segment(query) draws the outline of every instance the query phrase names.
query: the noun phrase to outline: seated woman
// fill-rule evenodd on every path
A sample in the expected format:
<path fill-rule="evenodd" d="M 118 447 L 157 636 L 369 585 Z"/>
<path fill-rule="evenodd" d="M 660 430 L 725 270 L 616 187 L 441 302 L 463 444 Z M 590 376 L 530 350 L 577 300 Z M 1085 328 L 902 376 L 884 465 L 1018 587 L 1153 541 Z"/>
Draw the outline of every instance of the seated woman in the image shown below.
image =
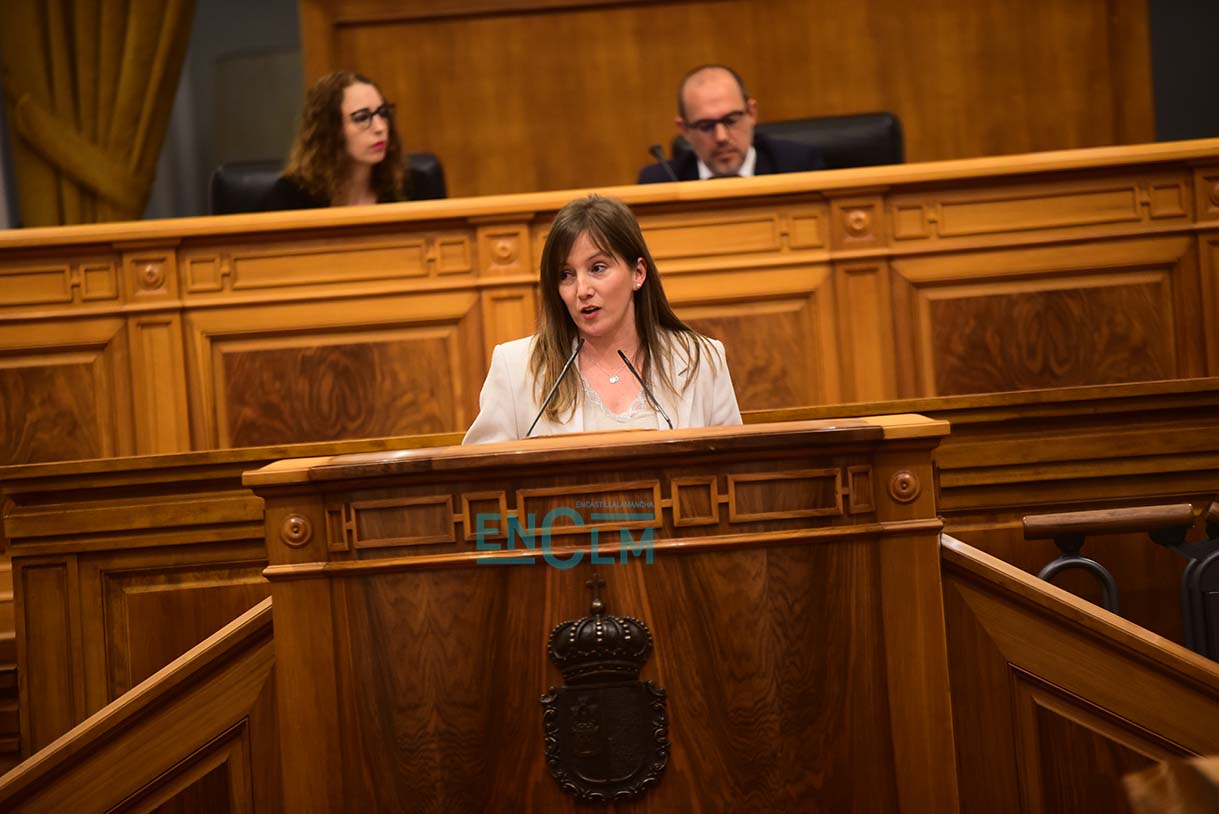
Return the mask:
<path fill-rule="evenodd" d="M 657 269 L 632 212 L 622 202 L 593 195 L 567 204 L 554 219 L 543 250 L 540 275 L 541 323 L 538 334 L 496 346 L 480 397 L 480 412 L 463 439 L 465 444 L 514 440 L 534 435 L 635 428 L 659 429 L 741 424 L 741 418 L 721 343 L 696 333 L 677 317 L 666 298 Z"/>
<path fill-rule="evenodd" d="M 354 72 L 340 71 L 323 76 L 307 94 L 298 131 L 285 172 L 262 200 L 262 210 L 296 209 L 381 203 L 402 200 L 405 174 L 401 141 L 394 121 L 393 108 L 370 79 Z"/>

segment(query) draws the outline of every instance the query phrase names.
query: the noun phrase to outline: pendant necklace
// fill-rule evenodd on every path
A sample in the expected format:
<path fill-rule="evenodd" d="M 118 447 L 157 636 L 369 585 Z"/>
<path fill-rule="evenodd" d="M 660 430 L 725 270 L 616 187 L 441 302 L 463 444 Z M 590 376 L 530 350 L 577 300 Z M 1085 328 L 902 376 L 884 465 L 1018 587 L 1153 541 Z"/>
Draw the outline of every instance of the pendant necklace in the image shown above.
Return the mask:
<path fill-rule="evenodd" d="M 607 369 L 599 363 L 594 360 L 591 360 L 595 366 L 601 370 L 608 378 L 609 384 L 616 384 L 621 378 L 621 373 L 624 366 L 620 366 L 618 373 L 614 373 Z"/>

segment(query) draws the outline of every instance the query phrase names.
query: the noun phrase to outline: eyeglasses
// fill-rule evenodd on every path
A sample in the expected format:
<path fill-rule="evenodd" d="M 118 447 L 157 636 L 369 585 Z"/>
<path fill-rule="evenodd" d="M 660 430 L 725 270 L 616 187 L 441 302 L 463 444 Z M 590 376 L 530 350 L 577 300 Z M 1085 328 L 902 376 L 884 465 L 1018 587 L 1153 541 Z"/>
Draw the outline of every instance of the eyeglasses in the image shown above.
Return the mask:
<path fill-rule="evenodd" d="M 379 116 L 387 123 L 391 122 L 395 109 L 395 105 L 391 103 L 386 103 L 375 109 L 361 108 L 349 114 L 351 120 L 355 125 L 361 129 L 370 129 L 374 116 Z"/>
<path fill-rule="evenodd" d="M 717 119 L 703 119 L 687 123 L 688 127 L 703 134 L 712 134 L 718 125 L 722 125 L 729 130 L 733 129 L 747 113 L 743 110 L 739 110 L 728 113 Z"/>

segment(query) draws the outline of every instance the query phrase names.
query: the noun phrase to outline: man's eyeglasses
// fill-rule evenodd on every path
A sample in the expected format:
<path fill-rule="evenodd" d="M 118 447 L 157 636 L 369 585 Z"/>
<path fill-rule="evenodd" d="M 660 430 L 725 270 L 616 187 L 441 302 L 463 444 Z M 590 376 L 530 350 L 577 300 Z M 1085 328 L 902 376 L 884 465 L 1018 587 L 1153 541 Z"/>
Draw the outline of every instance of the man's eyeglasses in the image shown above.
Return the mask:
<path fill-rule="evenodd" d="M 361 129 L 370 129 L 374 116 L 379 116 L 388 124 L 392 119 L 395 109 L 395 105 L 391 103 L 386 103 L 375 109 L 361 108 L 349 114 L 351 120 L 355 125 Z"/>
<path fill-rule="evenodd" d="M 687 123 L 688 127 L 701 133 L 709 135 L 713 133 L 718 125 L 722 125 L 729 130 L 733 129 L 746 114 L 746 111 L 740 110 L 728 113 L 717 119 L 703 119 Z"/>

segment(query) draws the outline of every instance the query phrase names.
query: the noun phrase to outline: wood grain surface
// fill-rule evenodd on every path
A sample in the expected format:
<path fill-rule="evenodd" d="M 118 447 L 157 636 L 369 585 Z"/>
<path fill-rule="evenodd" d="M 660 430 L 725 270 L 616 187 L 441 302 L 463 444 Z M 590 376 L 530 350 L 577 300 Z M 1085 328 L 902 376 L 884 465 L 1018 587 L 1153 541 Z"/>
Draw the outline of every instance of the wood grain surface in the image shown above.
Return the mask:
<path fill-rule="evenodd" d="M 302 46 L 308 83 L 332 69 L 354 69 L 370 75 L 397 104 L 406 145 L 440 155 L 452 193 L 470 195 L 633 183 L 639 168 L 652 162 L 646 147 L 673 138 L 677 85 L 687 70 L 702 63 L 728 63 L 743 75 L 763 121 L 885 110 L 901 117 L 908 161 L 921 161 L 1139 142 L 1155 137 L 1146 8 L 1128 0 L 1086 4 L 988 2 L 982 5 L 961 0 L 918 9 L 894 0 L 838 1 L 812 5 L 797 0 L 597 3 L 578 2 L 445 4 L 411 8 L 361 0 L 312 0 L 301 5 Z M 581 42 L 580 60 L 570 60 L 557 44 Z"/>

